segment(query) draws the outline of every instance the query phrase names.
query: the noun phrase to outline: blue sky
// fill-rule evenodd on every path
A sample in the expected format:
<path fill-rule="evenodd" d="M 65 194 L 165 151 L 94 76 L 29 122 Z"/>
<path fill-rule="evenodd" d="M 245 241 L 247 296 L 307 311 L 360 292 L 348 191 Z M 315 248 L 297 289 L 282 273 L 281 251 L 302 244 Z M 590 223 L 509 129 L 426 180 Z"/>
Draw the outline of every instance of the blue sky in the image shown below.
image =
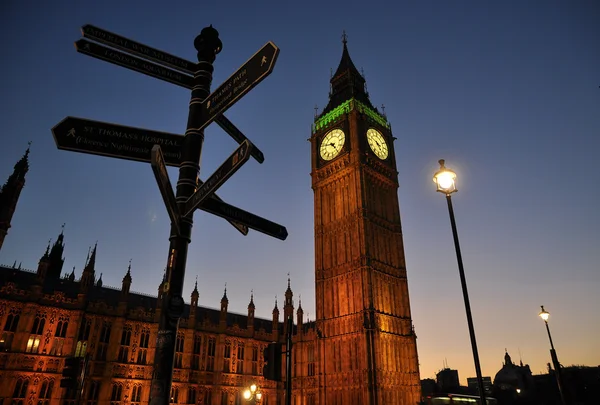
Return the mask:
<path fill-rule="evenodd" d="M 399 194 L 414 324 L 417 332 L 422 378 L 432 377 L 445 361 L 465 379 L 474 372 L 446 204 L 431 180 L 441 158 L 458 173 L 458 192 L 453 198 L 484 375 L 494 375 L 500 367 L 505 348 L 540 373 L 550 360 L 546 332 L 537 314 L 542 303 L 551 314 L 551 329 L 560 360 L 565 364 L 600 364 L 597 343 L 600 300 L 598 187 L 595 183 L 600 127 L 600 8 L 597 2 L 519 1 L 485 2 L 445 1 L 392 2 L 241 2 L 71 1 L 26 3 L 8 0 L 0 5 L 3 56 L 0 99 L 3 119 L 0 147 L 0 182 L 7 177 L 29 141 L 33 141 L 28 180 L 0 257 L 0 263 L 22 262 L 24 268 L 35 269 L 49 238 L 55 238 L 66 221 L 66 271 L 74 266 L 79 276 L 90 245 L 98 241 L 97 271 L 103 273 L 103 284 L 118 287 L 132 258 L 133 290 L 155 294 L 168 254 L 168 217 L 149 165 L 140 163 L 56 150 L 50 129 L 67 115 L 180 134 L 186 129 L 188 90 L 76 53 L 73 43 L 81 37 L 79 28 L 86 22 L 193 61 L 193 39 L 209 23 L 219 30 L 224 49 L 216 59 L 213 90 L 269 39 L 282 49 L 274 73 L 225 113 L 265 154 L 262 166 L 252 159 L 221 188 L 218 194 L 228 202 L 286 226 L 290 236 L 283 242 L 253 231 L 245 238 L 222 219 L 196 213 L 184 295 L 188 299 L 197 275 L 201 306 L 218 307 L 226 282 L 231 311 L 244 314 L 253 288 L 258 316 L 270 317 L 276 295 L 283 297 L 289 271 L 295 300 L 301 293 L 304 312 L 314 319 L 314 242 L 309 139 L 315 104 L 323 109 L 327 102 L 330 68 L 336 69 L 342 52 L 341 33 L 346 29 L 350 54 L 357 67 L 363 67 L 372 103 L 384 107 L 394 133 L 400 186 Z M 217 125 L 207 128 L 200 177 L 206 179 L 237 146 Z M 178 170 L 170 168 L 173 184 Z"/>

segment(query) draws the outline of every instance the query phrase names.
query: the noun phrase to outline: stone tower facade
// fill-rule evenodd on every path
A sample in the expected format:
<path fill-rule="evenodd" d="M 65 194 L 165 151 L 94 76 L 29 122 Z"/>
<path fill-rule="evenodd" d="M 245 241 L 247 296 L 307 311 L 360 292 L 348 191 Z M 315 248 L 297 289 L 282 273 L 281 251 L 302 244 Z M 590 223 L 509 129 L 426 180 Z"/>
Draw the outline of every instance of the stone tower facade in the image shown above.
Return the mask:
<path fill-rule="evenodd" d="M 15 164 L 13 173 L 9 177 L 6 183 L 0 187 L 0 249 L 1 249 L 5 238 L 11 225 L 12 218 L 14 214 L 21 192 L 25 184 L 25 176 L 29 169 L 28 154 L 29 156 L 29 147 L 22 158 Z"/>
<path fill-rule="evenodd" d="M 311 136 L 312 186 L 314 193 L 316 325 L 320 348 L 319 369 L 319 404 L 367 404 L 371 405 L 414 404 L 420 400 L 420 385 L 415 333 L 412 325 L 398 197 L 398 179 L 391 127 L 386 118 L 371 104 L 364 80 L 352 61 L 344 37 L 342 59 L 332 78 L 328 105 L 315 119 Z"/>

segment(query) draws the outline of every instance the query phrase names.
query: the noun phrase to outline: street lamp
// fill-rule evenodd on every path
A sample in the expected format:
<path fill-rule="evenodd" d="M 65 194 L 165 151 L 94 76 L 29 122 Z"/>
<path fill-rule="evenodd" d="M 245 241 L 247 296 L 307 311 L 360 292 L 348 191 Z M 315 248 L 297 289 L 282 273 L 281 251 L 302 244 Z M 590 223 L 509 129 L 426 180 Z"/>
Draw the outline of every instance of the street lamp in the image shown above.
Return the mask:
<path fill-rule="evenodd" d="M 561 399 L 562 404 L 566 405 L 566 401 L 564 395 L 562 384 L 561 367 L 557 357 L 556 351 L 555 351 L 550 331 L 548 323 L 549 316 L 549 312 L 545 311 L 543 304 L 541 307 L 541 311 L 538 316 L 544 320 L 548 335 L 551 348 L 550 351 L 551 356 L 555 371 L 555 375 L 559 392 Z"/>
<path fill-rule="evenodd" d="M 456 173 L 448 169 L 444 166 L 445 160 L 439 160 L 440 168 L 434 175 L 433 180 L 437 186 L 437 191 L 445 194 L 447 202 L 452 229 L 457 260 L 462 289 L 470 337 L 478 386 L 481 405 L 486 405 L 485 393 L 477 347 L 468 293 L 457 231 L 451 198 L 451 194 L 457 191 L 455 183 Z"/>
<path fill-rule="evenodd" d="M 258 387 L 254 384 L 252 384 L 249 388 L 244 391 L 243 395 L 245 400 L 249 401 L 253 404 L 259 404 L 262 398 L 262 394 L 259 390 Z"/>

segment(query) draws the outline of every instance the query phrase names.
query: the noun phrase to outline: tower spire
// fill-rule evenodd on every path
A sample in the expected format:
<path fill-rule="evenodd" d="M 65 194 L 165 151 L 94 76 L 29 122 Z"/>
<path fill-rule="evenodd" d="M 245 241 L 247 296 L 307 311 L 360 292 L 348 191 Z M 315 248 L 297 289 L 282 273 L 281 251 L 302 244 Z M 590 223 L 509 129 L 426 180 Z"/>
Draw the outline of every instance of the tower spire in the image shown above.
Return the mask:
<path fill-rule="evenodd" d="M 342 35 L 343 50 L 341 59 L 337 69 L 331 76 L 330 83 L 330 99 L 328 104 L 320 115 L 322 116 L 348 100 L 355 99 L 364 104 L 370 108 L 374 109 L 370 101 L 365 85 L 365 80 L 354 64 L 349 54 L 347 43 L 347 36 L 345 30 Z"/>
<path fill-rule="evenodd" d="M 4 185 L 0 186 L 0 250 L 8 231 L 11 227 L 11 222 L 22 190 L 25 184 L 25 176 L 29 169 L 28 157 L 30 149 L 31 142 L 28 142 L 28 147 L 19 161 L 15 164 L 13 173 L 9 177 Z"/>

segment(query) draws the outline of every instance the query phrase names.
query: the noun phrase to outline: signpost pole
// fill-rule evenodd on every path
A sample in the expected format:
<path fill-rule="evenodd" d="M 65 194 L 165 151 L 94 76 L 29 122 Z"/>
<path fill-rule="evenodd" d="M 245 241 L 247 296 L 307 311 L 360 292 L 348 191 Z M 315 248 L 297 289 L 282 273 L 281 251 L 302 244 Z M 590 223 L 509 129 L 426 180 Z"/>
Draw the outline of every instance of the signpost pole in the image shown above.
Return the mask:
<path fill-rule="evenodd" d="M 170 246 L 167 267 L 167 280 L 163 292 L 166 297 L 162 302 L 155 356 L 154 361 L 149 405 L 169 405 L 178 323 L 184 308 L 182 294 L 188 248 L 191 238 L 193 214 L 180 217 L 178 234 L 175 226 L 171 226 Z M 195 192 L 200 166 L 200 159 L 204 136 L 203 130 L 197 130 L 201 125 L 203 113 L 202 102 L 208 97 L 214 68 L 212 64 L 222 47 L 217 30 L 211 26 L 203 29 L 193 43 L 198 52 L 198 63 L 196 69 L 189 108 L 188 122 L 182 149 L 182 159 L 177 187 L 176 199 L 181 212 L 188 198 Z"/>

